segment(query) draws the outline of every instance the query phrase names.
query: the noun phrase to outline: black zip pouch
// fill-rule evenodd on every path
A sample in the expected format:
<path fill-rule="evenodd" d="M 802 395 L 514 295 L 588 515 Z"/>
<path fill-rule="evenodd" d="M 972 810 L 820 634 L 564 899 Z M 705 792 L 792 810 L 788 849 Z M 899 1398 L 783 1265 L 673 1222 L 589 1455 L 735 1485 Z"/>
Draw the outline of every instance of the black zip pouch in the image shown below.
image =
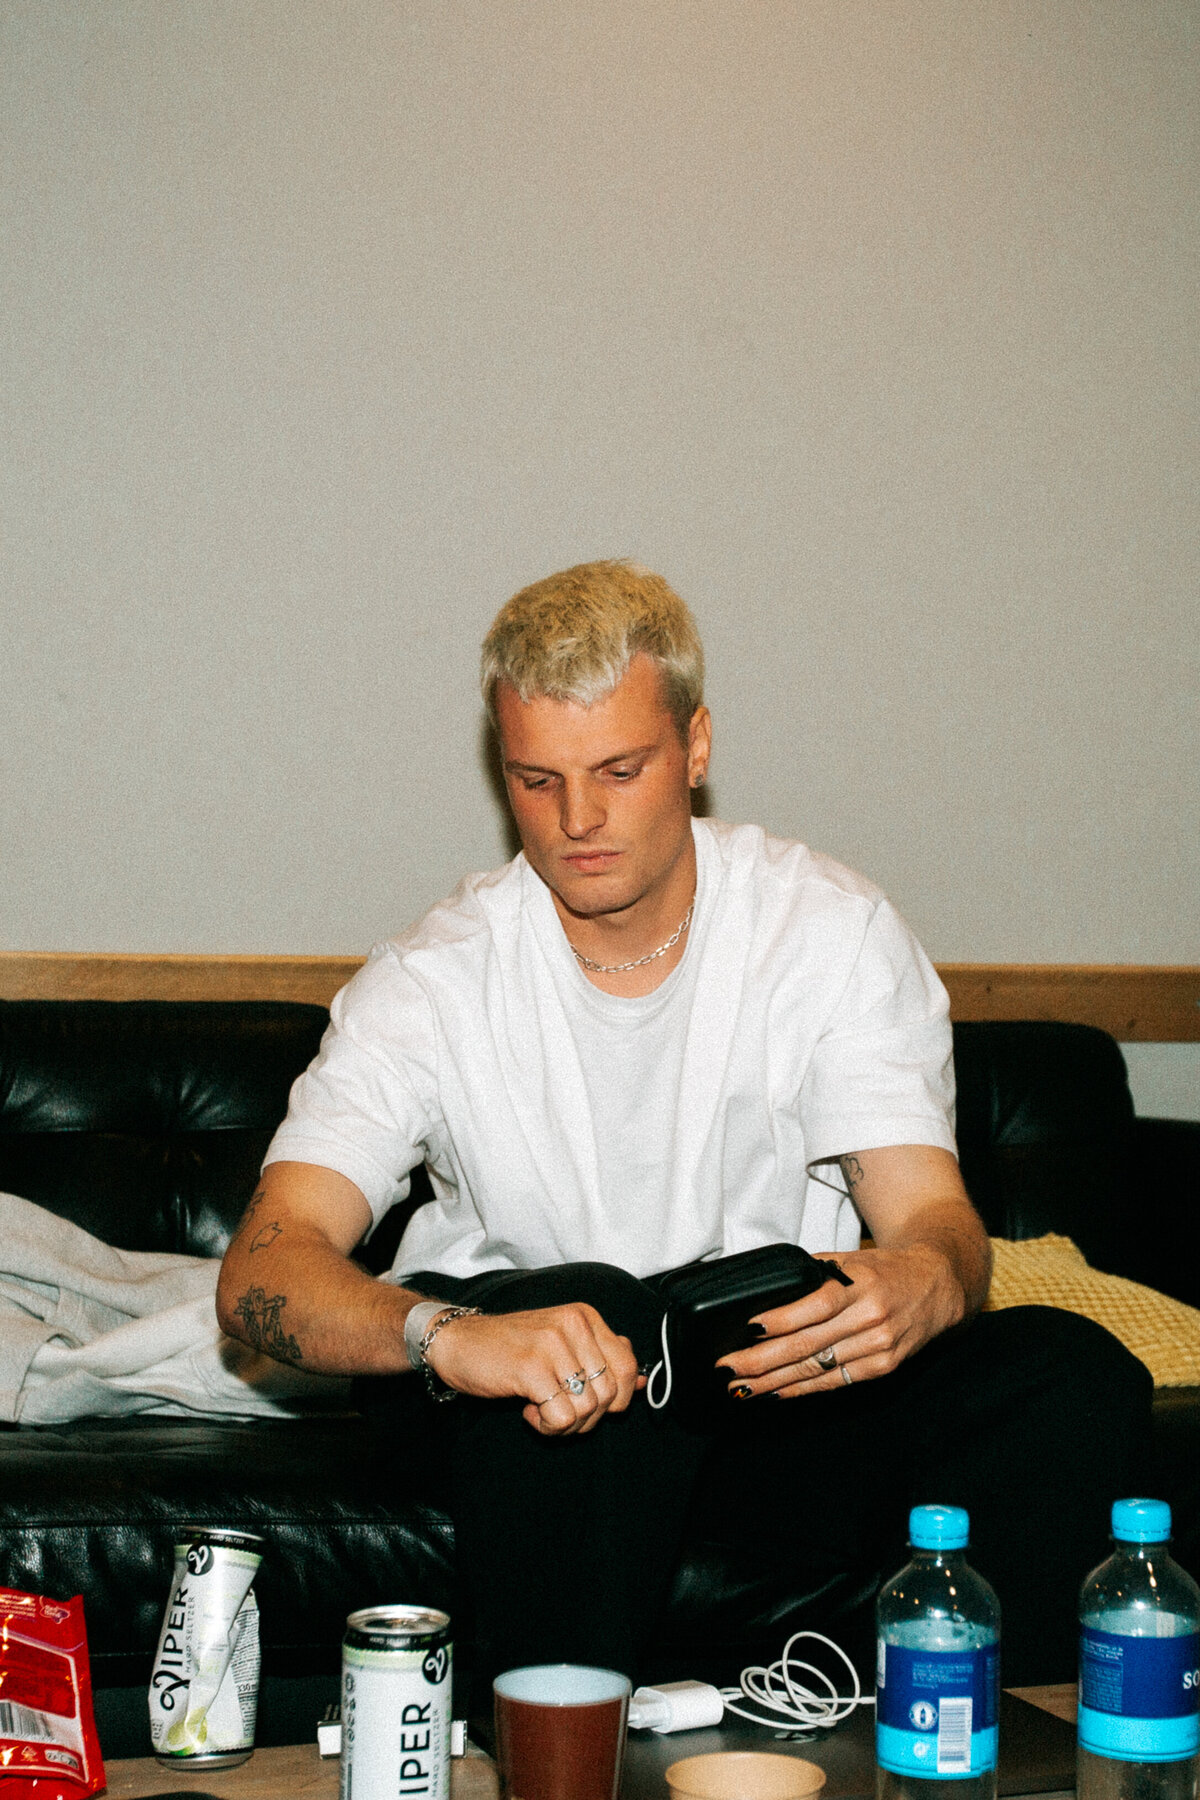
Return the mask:
<path fill-rule="evenodd" d="M 646 1396 L 656 1410 L 669 1403 L 683 1423 L 696 1430 L 714 1431 L 737 1403 L 729 1393 L 730 1370 L 714 1368 L 717 1358 L 762 1341 L 749 1327 L 749 1320 L 758 1313 L 801 1299 L 831 1279 L 848 1286 L 853 1283 L 835 1262 L 819 1260 L 797 1245 L 778 1243 L 718 1259 L 694 1262 L 661 1276 L 655 1284 L 666 1306 L 663 1328 L 663 1361 L 652 1373 Z M 656 1385 L 660 1380 L 665 1391 L 656 1396 Z"/>

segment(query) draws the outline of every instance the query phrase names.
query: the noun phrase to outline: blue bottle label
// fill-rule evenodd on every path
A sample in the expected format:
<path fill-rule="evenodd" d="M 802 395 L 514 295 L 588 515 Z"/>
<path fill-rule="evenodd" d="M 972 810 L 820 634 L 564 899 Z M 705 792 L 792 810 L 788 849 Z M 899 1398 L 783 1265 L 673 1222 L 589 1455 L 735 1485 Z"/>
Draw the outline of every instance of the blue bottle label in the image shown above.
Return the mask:
<path fill-rule="evenodd" d="M 995 1768 L 997 1762 L 999 1650 L 996 1644 L 963 1651 L 924 1651 L 882 1643 L 877 1675 L 876 1756 L 880 1766 L 892 1772 L 948 1780 L 976 1775 Z"/>
<path fill-rule="evenodd" d="M 1123 1760 L 1174 1761 L 1193 1754 L 1200 1746 L 1200 1633 L 1158 1638 L 1128 1636 L 1084 1626 L 1080 1642 L 1078 1730 L 1080 1744 L 1093 1753 Z"/>

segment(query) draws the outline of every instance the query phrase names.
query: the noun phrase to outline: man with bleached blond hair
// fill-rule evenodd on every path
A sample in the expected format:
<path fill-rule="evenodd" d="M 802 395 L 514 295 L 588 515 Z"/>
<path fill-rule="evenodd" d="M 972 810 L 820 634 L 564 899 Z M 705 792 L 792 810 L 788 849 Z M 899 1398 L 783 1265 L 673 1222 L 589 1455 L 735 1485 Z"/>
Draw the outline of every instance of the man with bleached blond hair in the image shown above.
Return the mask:
<path fill-rule="evenodd" d="M 713 747 L 699 637 L 688 609 L 662 578 L 620 561 L 573 567 L 521 591 L 501 610 L 483 644 L 483 686 L 523 851 L 504 869 L 473 877 L 372 958 L 332 1004 L 330 1029 L 270 1148 L 259 1189 L 224 1261 L 218 1306 L 225 1329 L 304 1367 L 380 1379 L 421 1369 L 448 1435 L 458 1562 L 471 1603 L 478 1679 L 519 1663 L 586 1661 L 662 1678 L 641 1666 L 691 1517 L 719 1536 L 753 1536 L 789 1579 L 832 1590 L 887 1545 L 898 1555 L 908 1503 L 929 1498 L 968 1505 L 978 1561 L 1002 1593 L 1010 1679 L 1047 1679 L 1071 1638 L 1073 1589 L 1102 1544 L 1105 1506 L 1125 1484 L 1149 1402 L 1145 1371 L 1098 1327 L 1042 1308 L 982 1316 L 991 1248 L 957 1171 L 947 995 L 906 925 L 872 883 L 800 844 L 691 815 Z M 782 1241 L 836 1260 L 849 1280 L 757 1316 L 758 1343 L 724 1360 L 736 1408 L 715 1439 L 646 1403 L 645 1368 L 657 1356 L 662 1275 L 685 1264 Z M 425 1162 L 434 1196 L 406 1225 L 391 1278 L 375 1282 L 348 1258 L 359 1241 L 408 1192 L 411 1170 Z M 369 1404 L 400 1419 L 422 1389 L 409 1376 L 363 1383 Z M 1034 1506 L 1057 1527 L 1015 1552 L 1011 1521 Z"/>

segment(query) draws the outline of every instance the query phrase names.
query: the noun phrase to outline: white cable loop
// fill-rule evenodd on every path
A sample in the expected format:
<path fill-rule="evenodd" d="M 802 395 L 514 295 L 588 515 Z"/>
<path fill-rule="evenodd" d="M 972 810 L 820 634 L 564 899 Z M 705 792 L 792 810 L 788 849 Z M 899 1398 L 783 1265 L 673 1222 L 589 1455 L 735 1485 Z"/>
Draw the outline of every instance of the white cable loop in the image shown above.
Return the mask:
<path fill-rule="evenodd" d="M 649 1373 L 645 1392 L 648 1403 L 653 1410 L 661 1410 L 669 1400 L 673 1382 L 673 1375 L 667 1341 L 667 1315 L 664 1311 L 661 1325 L 662 1359 Z M 653 1393 L 655 1381 L 660 1372 L 665 1370 L 665 1384 L 661 1398 L 655 1399 Z"/>
<path fill-rule="evenodd" d="M 851 1659 L 840 1645 L 817 1631 L 801 1630 L 788 1639 L 780 1658 L 768 1667 L 753 1666 L 741 1671 L 740 1686 L 720 1689 L 727 1711 L 756 1724 L 775 1726 L 781 1723 L 812 1728 L 830 1728 L 849 1716 L 857 1705 L 874 1705 L 874 1695 L 862 1695 L 859 1677 Z M 792 1657 L 793 1646 L 802 1638 L 813 1638 L 835 1651 L 849 1671 L 853 1693 L 839 1697 L 836 1683 L 827 1673 L 811 1664 Z M 792 1677 L 792 1668 L 816 1679 L 826 1691 L 815 1691 Z M 774 1716 L 765 1717 L 736 1704 L 744 1698 Z"/>
<path fill-rule="evenodd" d="M 769 1666 L 751 1666 L 741 1671 L 740 1686 L 719 1689 L 726 1710 L 748 1721 L 767 1726 L 787 1725 L 829 1729 L 848 1717 L 857 1705 L 875 1705 L 875 1695 L 863 1695 L 858 1674 L 850 1657 L 841 1646 L 815 1630 L 799 1630 L 788 1639 L 780 1658 Z M 836 1684 L 826 1672 L 811 1664 L 792 1657 L 792 1647 L 803 1638 L 812 1638 L 832 1649 L 848 1669 L 853 1691 L 849 1696 L 839 1696 Z M 649 1374 L 645 1398 L 655 1411 L 664 1408 L 670 1397 L 673 1374 L 667 1340 L 667 1317 L 664 1312 L 661 1330 L 663 1357 Z M 821 1682 L 826 1692 L 817 1692 L 792 1679 L 792 1667 Z M 766 1718 L 737 1704 L 744 1698 L 773 1716 Z M 654 1397 L 654 1383 L 661 1372 L 664 1376 L 662 1397 Z"/>
<path fill-rule="evenodd" d="M 741 1671 L 740 1686 L 719 1689 L 726 1710 L 752 1723 L 775 1727 L 779 1724 L 812 1728 L 831 1728 L 849 1716 L 857 1705 L 875 1705 L 875 1695 L 863 1695 L 858 1674 L 850 1657 L 841 1646 L 815 1630 L 799 1630 L 788 1639 L 780 1659 L 768 1666 L 752 1666 Z M 853 1691 L 849 1696 L 839 1696 L 836 1684 L 827 1673 L 811 1664 L 791 1657 L 793 1646 L 803 1638 L 812 1638 L 832 1649 L 848 1669 Z M 661 1410 L 669 1402 L 673 1377 L 667 1338 L 667 1316 L 664 1312 L 661 1329 L 663 1357 L 649 1374 L 645 1396 L 652 1409 Z M 792 1667 L 814 1678 L 827 1691 L 817 1692 L 792 1679 Z M 744 1698 L 774 1716 L 765 1718 L 736 1704 Z M 664 1378 L 661 1397 L 654 1397 L 654 1384 L 661 1372 Z"/>

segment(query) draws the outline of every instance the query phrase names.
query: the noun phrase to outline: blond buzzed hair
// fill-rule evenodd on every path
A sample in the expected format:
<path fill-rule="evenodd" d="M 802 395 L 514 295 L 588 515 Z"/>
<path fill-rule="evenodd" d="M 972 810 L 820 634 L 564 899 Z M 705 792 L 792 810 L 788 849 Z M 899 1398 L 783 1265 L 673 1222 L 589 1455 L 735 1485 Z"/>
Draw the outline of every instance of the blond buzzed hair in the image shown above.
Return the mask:
<path fill-rule="evenodd" d="M 662 578 L 626 560 L 581 563 L 522 589 L 501 609 L 483 642 L 480 681 L 489 716 L 496 723 L 496 688 L 502 681 L 512 686 L 523 702 L 541 696 L 590 706 L 616 689 L 636 655 L 647 654 L 660 670 L 665 704 L 685 745 L 692 716 L 703 700 L 704 656 L 696 625 L 685 603 Z"/>

